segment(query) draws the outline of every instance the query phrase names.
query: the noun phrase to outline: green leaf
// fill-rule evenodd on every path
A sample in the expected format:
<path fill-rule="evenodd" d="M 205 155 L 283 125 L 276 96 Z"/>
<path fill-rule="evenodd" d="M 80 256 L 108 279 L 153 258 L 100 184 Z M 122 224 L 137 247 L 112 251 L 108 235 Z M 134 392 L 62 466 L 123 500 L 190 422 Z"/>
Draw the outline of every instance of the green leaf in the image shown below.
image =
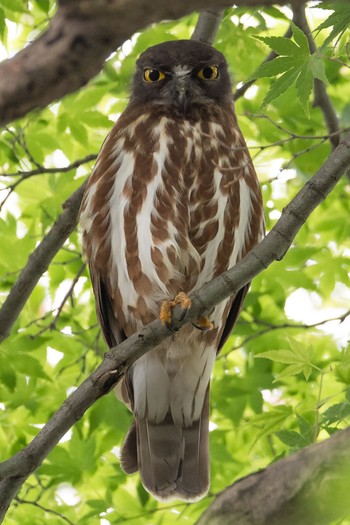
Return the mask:
<path fill-rule="evenodd" d="M 350 403 L 346 401 L 346 402 L 342 403 L 338 403 L 333 405 L 326 410 L 322 415 L 322 422 L 328 425 L 339 421 L 343 421 L 346 418 L 350 417 Z"/>
<path fill-rule="evenodd" d="M 275 432 L 275 434 L 282 442 L 283 443 L 290 447 L 299 449 L 307 445 L 307 444 L 304 438 L 298 433 L 294 431 L 286 430 L 283 430 Z"/>
<path fill-rule="evenodd" d="M 9 363 L 7 359 L 2 359 L 0 367 L 0 383 L 3 383 L 9 390 L 13 392 L 16 386 L 17 379 L 14 367 Z"/>
<path fill-rule="evenodd" d="M 257 415 L 252 421 L 253 425 L 258 427 L 259 430 L 257 432 L 253 442 L 253 445 L 260 439 L 265 436 L 269 435 L 277 429 L 280 428 L 284 421 L 290 417 L 293 412 L 290 406 L 280 405 L 273 410 Z"/>
<path fill-rule="evenodd" d="M 312 354 L 312 347 L 309 345 L 305 345 L 301 343 L 296 339 L 291 337 L 288 337 L 288 342 L 294 354 L 300 358 L 298 359 L 302 362 L 310 363 L 311 358 Z"/>
<path fill-rule="evenodd" d="M 23 353 L 19 353 L 15 355 L 15 362 L 16 370 L 28 376 L 46 379 L 51 380 L 44 370 L 42 365 L 39 360 L 29 355 Z"/>
<path fill-rule="evenodd" d="M 299 70 L 292 69 L 279 77 L 272 85 L 269 91 L 263 100 L 262 107 L 265 107 L 271 102 L 286 92 L 291 86 L 293 84 L 299 73 Z"/>
<path fill-rule="evenodd" d="M 308 365 L 306 365 L 303 370 L 304 378 L 305 376 L 306 381 L 308 381 L 310 377 L 313 370 L 312 366 Z"/>
<path fill-rule="evenodd" d="M 280 373 L 276 375 L 275 382 L 290 376 L 297 375 L 303 371 L 306 380 L 308 380 L 311 374 L 313 369 L 311 365 L 312 347 L 302 345 L 300 342 L 293 338 L 288 339 L 291 349 L 292 350 L 277 350 L 267 351 L 256 355 L 255 357 L 266 358 L 281 363 L 289 365 Z"/>
<path fill-rule="evenodd" d="M 329 27 L 333 27 L 333 29 L 329 35 L 325 40 L 322 45 L 322 47 L 326 47 L 334 39 L 341 34 L 347 29 L 350 24 L 350 6 L 349 2 L 340 0 L 328 3 L 328 9 L 334 9 L 334 12 L 324 21 L 317 27 L 315 31 L 320 32 L 320 31 Z M 321 2 L 318 7 L 325 8 L 325 3 Z"/>
<path fill-rule="evenodd" d="M 0 38 L 3 39 L 6 31 L 5 16 L 4 11 L 0 6 Z"/>
<path fill-rule="evenodd" d="M 298 363 L 287 366 L 281 373 L 276 374 L 275 382 L 279 381 L 284 378 L 300 374 L 301 373 L 307 368 L 304 363 Z"/>
<path fill-rule="evenodd" d="M 280 55 L 294 56 L 299 53 L 299 48 L 290 38 L 282 37 L 262 37 L 256 36 L 255 38 L 262 41 L 267 44 L 270 48 Z"/>
<path fill-rule="evenodd" d="M 71 132 L 73 137 L 84 146 L 87 146 L 88 142 L 88 134 L 86 129 L 85 126 L 80 123 L 76 121 L 70 121 L 69 124 L 69 128 Z"/>
<path fill-rule="evenodd" d="M 25 12 L 26 8 L 26 4 L 27 3 L 22 0 L 0 0 L 0 6 L 2 6 L 5 8 L 9 9 L 10 11 Z"/>
<path fill-rule="evenodd" d="M 297 26 L 292 22 L 291 22 L 293 34 L 293 37 L 295 41 L 298 45 L 300 49 L 300 52 L 304 55 L 308 55 L 310 54 L 309 45 L 307 37 L 303 31 Z"/>
<path fill-rule="evenodd" d="M 264 12 L 265 12 L 270 16 L 277 19 L 281 19 L 287 21 L 289 21 L 289 19 L 285 14 L 275 7 L 273 6 L 267 6 L 265 7 L 264 8 Z"/>
<path fill-rule="evenodd" d="M 292 69 L 294 70 L 299 67 L 303 64 L 301 57 L 278 57 L 273 60 L 265 63 L 260 66 L 257 69 L 252 75 L 249 80 L 255 79 L 274 76 L 283 73 Z"/>
<path fill-rule="evenodd" d="M 35 0 L 36 4 L 38 5 L 41 10 L 47 14 L 49 12 L 50 8 L 50 4 L 49 0 Z"/>
<path fill-rule="evenodd" d="M 266 358 L 280 363 L 289 364 L 300 363 L 300 357 L 291 350 L 271 350 L 255 355 L 255 358 Z M 304 359 L 301 360 L 304 362 Z"/>
<path fill-rule="evenodd" d="M 300 73 L 296 81 L 296 85 L 297 95 L 299 99 L 304 110 L 305 114 L 308 118 L 310 117 L 309 104 L 309 99 L 312 92 L 313 87 L 314 83 L 314 78 L 312 73 L 311 68 L 309 63 L 305 63 L 300 69 Z"/>
<path fill-rule="evenodd" d="M 80 121 L 84 122 L 86 124 L 93 127 L 110 129 L 113 124 L 113 123 L 108 117 L 97 111 L 85 111 L 80 114 Z"/>
<path fill-rule="evenodd" d="M 350 344 L 348 347 L 342 350 L 340 357 L 339 364 L 336 366 L 335 371 L 335 375 L 338 380 L 339 381 L 346 384 L 346 385 L 350 385 Z"/>
<path fill-rule="evenodd" d="M 325 71 L 325 67 L 324 60 L 320 57 L 316 55 L 312 55 L 310 59 L 311 70 L 314 77 L 320 80 L 326 84 L 327 85 L 328 84 L 328 80 Z"/>

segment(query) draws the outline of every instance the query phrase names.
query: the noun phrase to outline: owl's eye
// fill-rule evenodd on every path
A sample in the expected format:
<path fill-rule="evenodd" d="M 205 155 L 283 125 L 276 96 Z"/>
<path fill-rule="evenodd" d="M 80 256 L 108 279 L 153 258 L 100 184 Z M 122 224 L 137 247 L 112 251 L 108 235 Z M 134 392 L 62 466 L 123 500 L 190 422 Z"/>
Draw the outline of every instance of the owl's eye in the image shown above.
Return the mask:
<path fill-rule="evenodd" d="M 198 77 L 203 80 L 216 80 L 219 76 L 218 66 L 206 66 L 205 67 L 201 69 L 198 73 Z"/>
<path fill-rule="evenodd" d="M 151 83 L 158 82 L 164 79 L 165 79 L 165 74 L 162 72 L 156 69 L 150 68 L 145 68 L 143 73 L 143 77 L 145 81 Z"/>

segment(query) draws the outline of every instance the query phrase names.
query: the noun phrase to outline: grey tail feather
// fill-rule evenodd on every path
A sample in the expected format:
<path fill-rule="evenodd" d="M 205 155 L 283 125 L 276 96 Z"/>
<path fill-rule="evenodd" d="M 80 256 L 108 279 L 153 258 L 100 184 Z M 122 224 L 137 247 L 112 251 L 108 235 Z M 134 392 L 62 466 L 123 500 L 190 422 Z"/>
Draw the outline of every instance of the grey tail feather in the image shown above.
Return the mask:
<path fill-rule="evenodd" d="M 157 424 L 144 419 L 136 418 L 124 442 L 121 454 L 121 463 L 123 470 L 127 473 L 132 473 L 139 470 L 142 482 L 145 488 L 159 500 L 166 500 L 179 499 L 187 501 L 197 501 L 206 495 L 209 487 L 209 387 L 208 387 L 200 419 L 188 427 L 175 425 L 169 412 L 163 422 Z"/>

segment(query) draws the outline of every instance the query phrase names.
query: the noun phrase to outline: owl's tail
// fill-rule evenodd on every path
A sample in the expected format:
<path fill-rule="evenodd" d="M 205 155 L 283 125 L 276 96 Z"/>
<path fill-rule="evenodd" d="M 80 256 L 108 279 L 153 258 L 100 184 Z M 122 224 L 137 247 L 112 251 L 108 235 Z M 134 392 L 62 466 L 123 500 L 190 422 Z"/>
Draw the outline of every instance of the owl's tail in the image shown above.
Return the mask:
<path fill-rule="evenodd" d="M 157 424 L 137 417 L 124 442 L 121 454 L 121 462 L 123 470 L 127 473 L 132 473 L 139 470 L 142 482 L 145 488 L 159 500 L 166 500 L 179 499 L 187 501 L 197 501 L 206 495 L 209 487 L 209 386 L 206 394 L 200 419 L 187 428 L 174 424 L 172 417 L 169 413 L 161 424 Z"/>

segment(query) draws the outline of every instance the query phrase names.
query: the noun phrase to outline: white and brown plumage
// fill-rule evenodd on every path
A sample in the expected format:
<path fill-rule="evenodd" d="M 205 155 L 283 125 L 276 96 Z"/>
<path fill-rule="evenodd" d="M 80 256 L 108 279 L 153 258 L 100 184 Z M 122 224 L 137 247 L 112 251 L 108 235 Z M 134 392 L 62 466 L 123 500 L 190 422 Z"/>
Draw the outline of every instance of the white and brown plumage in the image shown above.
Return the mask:
<path fill-rule="evenodd" d="M 244 139 L 237 124 L 226 61 L 222 54 L 210 46 L 194 41 L 175 41 L 154 46 L 141 55 L 138 61 L 130 102 L 103 144 L 84 196 L 81 212 L 84 248 L 89 264 L 98 315 L 106 341 L 111 348 L 160 315 L 160 305 L 182 291 L 189 293 L 232 266 L 254 246 L 263 235 L 264 224 L 260 189 Z M 210 376 L 217 353 L 234 325 L 247 289 L 243 288 L 236 298 L 217 305 L 209 315 L 215 329 L 203 332 L 190 324 L 137 361 L 118 387 L 119 397 L 131 405 L 135 420 L 124 443 L 121 460 L 124 470 L 129 473 L 139 470 L 144 486 L 159 499 L 197 500 L 207 493 L 209 483 L 208 434 Z"/>

